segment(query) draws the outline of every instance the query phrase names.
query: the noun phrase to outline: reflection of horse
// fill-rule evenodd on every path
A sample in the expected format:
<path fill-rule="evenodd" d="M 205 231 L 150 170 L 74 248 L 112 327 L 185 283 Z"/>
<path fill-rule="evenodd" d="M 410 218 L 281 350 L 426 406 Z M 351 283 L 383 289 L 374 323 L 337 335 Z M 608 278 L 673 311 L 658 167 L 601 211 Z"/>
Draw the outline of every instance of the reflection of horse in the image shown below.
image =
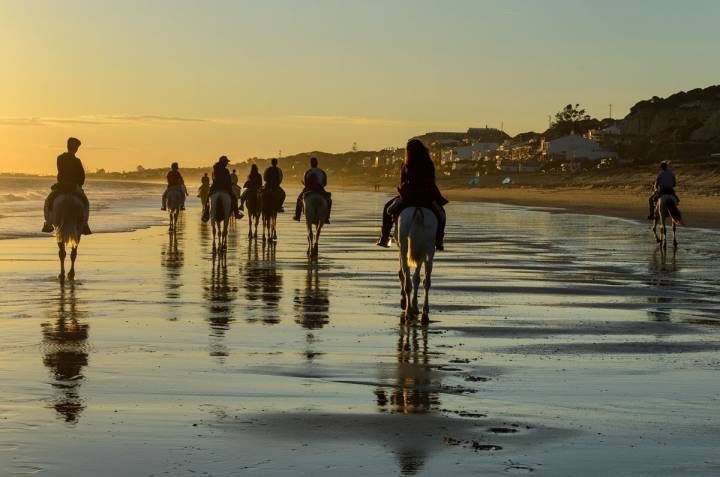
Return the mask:
<path fill-rule="evenodd" d="M 310 191 L 305 193 L 303 199 L 303 204 L 306 221 L 308 240 L 307 256 L 312 257 L 318 257 L 318 247 L 320 234 L 323 226 L 327 220 L 328 216 L 328 203 L 327 199 L 323 193 Z M 312 230 L 315 226 L 315 231 Z"/>
<path fill-rule="evenodd" d="M 276 324 L 280 322 L 279 303 L 281 298 L 283 281 L 282 276 L 276 262 L 276 247 L 271 243 L 262 245 L 262 255 L 260 255 L 257 242 L 253 241 L 248 247 L 247 259 L 242 271 L 247 302 L 247 322 L 254 322 L 261 321 L 266 324 Z"/>
<path fill-rule="evenodd" d="M 277 239 L 276 225 L 277 221 L 277 215 L 281 207 L 282 193 L 279 188 L 266 188 L 261 191 L 261 208 L 263 227 L 263 240 L 268 239 L 275 242 Z"/>
<path fill-rule="evenodd" d="M 213 193 L 210 197 L 210 219 L 212 223 L 213 239 L 213 253 L 217 250 L 224 252 L 227 248 L 227 240 L 229 221 L 231 214 L 232 206 L 231 201 L 231 197 L 229 193 L 221 190 Z M 219 238 L 217 236 L 219 232 Z"/>
<path fill-rule="evenodd" d="M 677 247 L 678 243 L 676 233 L 676 228 L 677 224 L 682 224 L 682 216 L 677 206 L 676 197 L 672 194 L 663 194 L 657 201 L 655 211 L 655 215 L 653 223 L 653 232 L 657 242 L 664 248 L 667 248 L 667 238 L 666 221 L 668 217 L 671 218 L 673 237 L 673 246 Z M 659 238 L 657 232 L 657 226 L 659 221 L 661 225 L 661 234 Z"/>
<path fill-rule="evenodd" d="M 423 320 L 427 320 L 429 312 L 429 294 L 435 249 L 435 241 L 438 224 L 435 214 L 429 208 L 413 207 L 407 207 L 400 214 L 396 228 L 396 241 L 399 247 L 401 268 L 399 273 L 402 295 L 401 304 L 406 316 L 416 316 L 418 312 L 418 291 L 420 280 L 421 267 L 424 267 L 424 281 L 425 295 L 423 309 Z M 415 268 L 411 278 L 410 272 L 410 266 Z"/>
<path fill-rule="evenodd" d="M 52 211 L 50 215 L 50 220 L 54 228 L 54 232 L 59 250 L 58 254 L 60 261 L 61 271 L 58 277 L 61 281 L 65 279 L 65 268 L 66 246 L 71 247 L 71 265 L 70 270 L 66 277 L 73 281 L 75 274 L 74 267 L 77 256 L 77 249 L 80 241 L 85 219 L 85 207 L 83 201 L 73 193 L 61 193 L 54 199 Z"/>
<path fill-rule="evenodd" d="M 169 224 L 169 228 L 171 231 L 176 229 L 181 208 L 183 204 L 184 192 L 180 187 L 169 187 L 167 191 L 167 207 L 169 214 L 170 223 Z"/>
<path fill-rule="evenodd" d="M 260 191 L 252 190 L 247 190 L 246 195 L 246 204 L 248 213 L 249 227 L 248 238 L 257 238 L 257 231 L 260 220 L 261 210 L 261 195 Z M 252 228 L 254 223 L 254 229 Z"/>
<path fill-rule="evenodd" d="M 204 280 L 204 294 L 209 312 L 208 320 L 210 328 L 210 336 L 214 339 L 210 346 L 210 356 L 216 356 L 223 357 L 228 355 L 227 348 L 222 342 L 226 332 L 229 330 L 230 324 L 233 320 L 233 305 L 237 295 L 238 288 L 232 285 L 228 277 L 228 269 L 225 260 L 213 260 L 209 277 L 206 276 Z"/>
<path fill-rule="evenodd" d="M 433 372 L 428 349 L 428 325 L 405 322 L 400 324 L 397 346 L 397 363 L 392 376 L 381 376 L 381 380 L 387 385 L 375 390 L 376 403 L 381 412 L 406 415 L 436 412 L 440 409 L 439 391 L 441 387 L 439 375 Z M 413 445 L 409 442 L 401 442 L 401 447 L 396 453 L 400 463 L 402 474 L 415 474 L 423 467 L 426 457 L 426 452 L 420 445 Z"/>
<path fill-rule="evenodd" d="M 670 260 L 664 250 L 656 248 L 653 254 L 652 259 L 649 265 L 647 283 L 650 287 L 655 289 L 655 293 L 648 295 L 648 301 L 649 307 L 647 311 L 650 321 L 670 321 L 670 317 L 672 309 L 672 304 L 674 300 L 673 291 L 679 287 L 679 284 L 675 274 L 678 270 L 676 255 L 676 251 L 674 248 Z"/>
<path fill-rule="evenodd" d="M 321 281 L 317 266 L 309 266 L 307 270 L 304 290 L 296 290 L 296 296 L 294 300 L 295 308 L 298 315 L 295 321 L 307 330 L 319 329 L 325 326 L 329 321 L 329 300 L 328 285 L 327 278 Z"/>
<path fill-rule="evenodd" d="M 179 279 L 181 270 L 184 263 L 184 255 L 182 249 L 179 244 L 179 239 L 182 238 L 182 230 L 177 231 L 171 231 L 168 235 L 168 242 L 162 245 L 161 256 L 161 265 L 166 269 L 167 275 L 166 287 L 167 289 L 167 298 L 174 299 L 180 298 L 179 288 L 183 285 Z"/>
<path fill-rule="evenodd" d="M 79 392 L 84 378 L 82 371 L 88 363 L 88 349 L 87 344 L 89 325 L 80 321 L 81 313 L 77 310 L 74 286 L 70 285 L 69 290 L 69 295 L 66 295 L 65 284 L 61 284 L 59 300 L 59 308 L 56 313 L 52 313 L 52 320 L 42 324 L 44 364 L 53 373 L 54 381 L 51 385 L 56 390 L 57 394 L 52 400 L 52 406 L 61 417 L 68 423 L 76 423 L 85 406 Z"/>

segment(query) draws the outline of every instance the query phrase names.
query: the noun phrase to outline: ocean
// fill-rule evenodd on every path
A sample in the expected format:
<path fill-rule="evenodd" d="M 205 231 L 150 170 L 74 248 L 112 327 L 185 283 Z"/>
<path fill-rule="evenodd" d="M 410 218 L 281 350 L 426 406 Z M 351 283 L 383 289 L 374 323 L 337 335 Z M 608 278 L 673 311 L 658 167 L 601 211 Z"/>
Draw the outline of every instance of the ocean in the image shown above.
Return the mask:
<path fill-rule="evenodd" d="M 136 230 L 163 223 L 167 215 L 159 210 L 163 185 L 154 183 L 90 180 L 85 183 L 85 190 L 91 205 L 90 226 L 94 233 L 121 232 Z M 43 223 L 43 204 L 52 184 L 55 182 L 54 178 L 36 177 L 0 177 L 0 240 L 26 237 L 49 236 L 40 231 Z"/>

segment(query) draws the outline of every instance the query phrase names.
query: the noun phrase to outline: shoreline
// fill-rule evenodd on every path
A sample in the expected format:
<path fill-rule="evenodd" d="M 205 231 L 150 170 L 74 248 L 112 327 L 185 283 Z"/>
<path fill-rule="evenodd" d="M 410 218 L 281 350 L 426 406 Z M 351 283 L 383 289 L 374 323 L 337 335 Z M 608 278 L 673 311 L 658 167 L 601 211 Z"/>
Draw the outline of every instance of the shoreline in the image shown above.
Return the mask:
<path fill-rule="evenodd" d="M 564 209 L 560 212 L 594 215 L 634 220 L 652 226 L 652 222 L 646 219 L 648 212 L 647 199 L 649 195 L 648 191 L 637 187 L 629 187 L 622 189 L 599 188 L 590 186 L 582 187 L 547 187 L 505 186 L 507 187 L 456 187 L 442 188 L 443 195 L 451 201 L 495 203 L 531 207 Z M 685 219 L 685 227 L 709 229 L 720 229 L 720 198 L 712 195 L 694 194 L 679 191 L 681 210 Z M 367 187 L 342 185 L 338 189 L 373 191 Z M 395 191 L 394 187 L 383 185 L 379 191 L 391 193 Z"/>

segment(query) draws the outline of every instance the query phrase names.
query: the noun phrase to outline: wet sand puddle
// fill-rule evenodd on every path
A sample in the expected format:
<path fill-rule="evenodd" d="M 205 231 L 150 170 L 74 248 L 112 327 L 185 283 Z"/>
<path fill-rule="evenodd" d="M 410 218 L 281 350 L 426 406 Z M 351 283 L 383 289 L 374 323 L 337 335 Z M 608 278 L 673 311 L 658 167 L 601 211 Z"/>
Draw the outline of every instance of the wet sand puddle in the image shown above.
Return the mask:
<path fill-rule="evenodd" d="M 77 282 L 58 285 L 51 239 L 4 240 L 0 256 L 2 279 L 1 323 L 5 339 L 0 366 L 3 385 L 0 403 L 0 474 L 95 475 L 217 475 L 445 474 L 632 475 L 710 475 L 718 469 L 720 334 L 720 275 L 715 232 L 681 229 L 679 251 L 665 254 L 656 249 L 646 227 L 627 221 L 498 205 L 460 203 L 451 205 L 447 252 L 438 254 L 433 277 L 431 323 L 400 322 L 396 251 L 374 247 L 383 195 L 336 194 L 333 222 L 323 231 L 319 260 L 306 260 L 304 227 L 281 215 L 278 245 L 246 241 L 247 223 L 236 224 L 225 260 L 212 260 L 210 228 L 200 224 L 198 210 L 190 207 L 174 237 L 159 227 L 123 234 L 98 234 L 81 243 Z"/>

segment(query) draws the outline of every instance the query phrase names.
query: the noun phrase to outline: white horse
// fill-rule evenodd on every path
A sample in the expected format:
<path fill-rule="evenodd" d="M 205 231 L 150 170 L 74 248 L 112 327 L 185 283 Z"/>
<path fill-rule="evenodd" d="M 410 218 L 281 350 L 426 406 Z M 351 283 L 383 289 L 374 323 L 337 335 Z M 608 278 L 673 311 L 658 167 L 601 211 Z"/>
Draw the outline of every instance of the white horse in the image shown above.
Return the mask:
<path fill-rule="evenodd" d="M 210 219 L 212 224 L 213 238 L 213 253 L 217 250 L 225 251 L 227 247 L 227 241 L 228 229 L 232 207 L 230 194 L 225 191 L 217 191 L 210 195 Z M 219 238 L 217 236 L 219 231 Z"/>
<path fill-rule="evenodd" d="M 168 229 L 172 231 L 176 230 L 178 219 L 183 202 L 184 196 L 184 191 L 177 187 L 170 187 L 167 191 L 167 208 L 169 212 L 170 223 Z"/>
<path fill-rule="evenodd" d="M 306 221 L 308 240 L 307 256 L 312 257 L 318 257 L 318 247 L 320 234 L 323 226 L 327 220 L 328 216 L 328 204 L 327 199 L 324 194 L 317 192 L 306 192 L 303 198 L 303 204 Z M 312 230 L 314 225 L 315 231 Z"/>
<path fill-rule="evenodd" d="M 682 217 L 677 205 L 676 198 L 671 194 L 663 194 L 657 201 L 655 209 L 655 215 L 653 225 L 653 232 L 657 242 L 665 249 L 667 246 L 667 239 L 666 220 L 669 216 L 671 219 L 673 235 L 673 246 L 676 247 L 678 246 L 676 231 L 677 224 L 682 224 Z M 658 237 L 657 230 L 658 221 L 661 225 L 661 235 Z"/>
<path fill-rule="evenodd" d="M 66 245 L 71 248 L 70 259 L 71 257 L 71 265 L 69 273 L 67 275 L 68 279 L 73 280 L 75 276 L 75 272 L 74 267 L 77 256 L 77 249 L 80 241 L 86 214 L 85 208 L 82 200 L 74 194 L 70 193 L 61 193 L 54 199 L 52 211 L 50 215 L 50 220 L 54 228 L 54 234 L 58 245 L 61 270 L 59 276 L 60 281 L 64 281 L 65 277 L 65 271 Z"/>
<path fill-rule="evenodd" d="M 419 207 L 407 207 L 400 214 L 395 231 L 400 253 L 400 270 L 399 274 L 402 294 L 401 305 L 406 316 L 416 316 L 418 312 L 418 293 L 421 268 L 424 267 L 424 283 L 425 295 L 422 313 L 423 321 L 427 321 L 429 312 L 429 293 L 435 248 L 435 243 L 438 226 L 438 220 L 431 209 Z M 411 277 L 410 267 L 415 267 Z"/>

